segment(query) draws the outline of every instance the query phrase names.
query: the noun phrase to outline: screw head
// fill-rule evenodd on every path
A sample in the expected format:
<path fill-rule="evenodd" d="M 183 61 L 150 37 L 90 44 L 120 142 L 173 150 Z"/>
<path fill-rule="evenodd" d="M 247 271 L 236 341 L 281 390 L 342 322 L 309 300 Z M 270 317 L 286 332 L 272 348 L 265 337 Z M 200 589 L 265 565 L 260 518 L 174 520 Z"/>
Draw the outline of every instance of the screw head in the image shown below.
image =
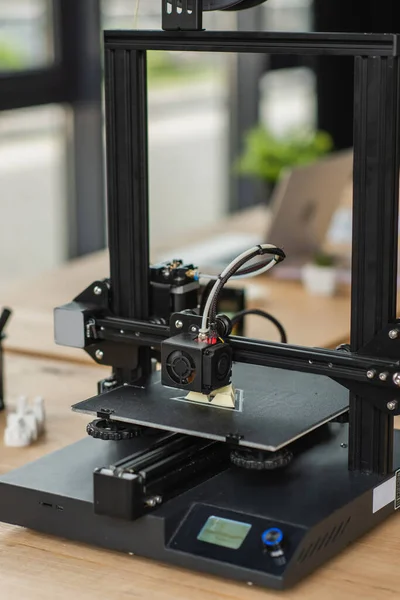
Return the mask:
<path fill-rule="evenodd" d="M 345 443 L 342 443 L 340 444 L 341 448 L 346 448 L 349 446 Z"/>
<path fill-rule="evenodd" d="M 156 499 L 154 498 L 150 498 L 146 501 L 146 505 L 150 507 L 155 507 L 157 503 Z"/>
<path fill-rule="evenodd" d="M 395 385 L 400 387 L 400 372 L 397 372 L 393 374 L 393 378 L 392 378 Z"/>
<path fill-rule="evenodd" d="M 381 372 L 379 375 L 379 379 L 382 381 L 386 381 L 388 377 L 388 372 Z"/>
<path fill-rule="evenodd" d="M 393 329 L 389 331 L 389 335 L 388 333 L 390 339 L 395 339 L 397 338 L 399 334 L 399 330 L 397 329 Z"/>
<path fill-rule="evenodd" d="M 192 325 L 190 328 L 190 331 L 193 333 L 197 333 L 198 331 L 198 327 L 196 325 Z"/>
<path fill-rule="evenodd" d="M 175 323 L 175 328 L 180 329 L 183 327 L 183 322 L 180 320 L 176 320 Z"/>
<path fill-rule="evenodd" d="M 392 400 L 387 403 L 387 408 L 390 410 L 395 410 L 397 408 L 398 402 L 396 400 Z"/>
<path fill-rule="evenodd" d="M 95 355 L 96 359 L 101 360 L 103 359 L 104 355 L 103 351 L 99 349 L 97 349 L 95 353 Z"/>
<path fill-rule="evenodd" d="M 124 334 L 124 330 L 121 329 L 120 332 L 120 334 Z"/>
<path fill-rule="evenodd" d="M 97 296 L 101 295 L 102 293 L 102 288 L 99 286 L 95 286 L 93 290 L 94 294 Z"/>
<path fill-rule="evenodd" d="M 369 371 L 368 369 L 366 376 L 367 374 L 367 378 L 372 379 L 375 377 L 376 371 L 374 369 L 370 369 Z"/>

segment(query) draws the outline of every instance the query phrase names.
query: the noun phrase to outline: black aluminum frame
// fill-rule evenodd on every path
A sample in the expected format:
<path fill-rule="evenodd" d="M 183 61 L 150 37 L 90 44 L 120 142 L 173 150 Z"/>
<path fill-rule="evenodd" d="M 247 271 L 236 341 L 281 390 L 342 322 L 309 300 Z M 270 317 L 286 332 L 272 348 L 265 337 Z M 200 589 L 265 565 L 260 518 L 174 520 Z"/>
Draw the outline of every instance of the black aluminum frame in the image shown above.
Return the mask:
<path fill-rule="evenodd" d="M 351 313 L 351 360 L 369 346 L 396 321 L 399 145 L 399 36 L 388 34 L 311 34 L 240 32 L 161 32 L 105 32 L 106 73 L 108 204 L 111 295 L 112 312 L 126 324 L 131 320 L 147 321 L 148 317 L 148 297 L 149 281 L 147 112 L 146 50 L 224 52 L 247 52 L 276 54 L 353 56 L 355 61 L 354 184 L 353 207 L 353 247 Z M 361 384 L 358 393 L 352 392 L 350 403 L 349 469 L 386 474 L 392 471 L 393 416 L 366 399 L 366 385 Z M 259 352 L 265 356 L 265 364 L 271 364 L 271 351 L 275 351 L 275 360 L 286 368 L 304 370 L 307 357 L 312 373 L 318 367 L 311 362 L 320 358 L 329 371 L 325 351 L 285 346 L 260 344 Z M 128 370 L 114 369 L 120 383 L 134 381 L 150 371 L 150 356 L 145 343 L 139 343 L 135 366 Z M 248 340 L 231 341 L 238 351 L 248 345 L 248 358 L 256 346 Z M 377 344 L 375 358 L 397 355 L 395 347 L 386 355 L 385 348 Z M 332 353 L 332 358 L 340 356 L 338 351 Z M 302 361 L 295 362 L 300 353 Z"/>

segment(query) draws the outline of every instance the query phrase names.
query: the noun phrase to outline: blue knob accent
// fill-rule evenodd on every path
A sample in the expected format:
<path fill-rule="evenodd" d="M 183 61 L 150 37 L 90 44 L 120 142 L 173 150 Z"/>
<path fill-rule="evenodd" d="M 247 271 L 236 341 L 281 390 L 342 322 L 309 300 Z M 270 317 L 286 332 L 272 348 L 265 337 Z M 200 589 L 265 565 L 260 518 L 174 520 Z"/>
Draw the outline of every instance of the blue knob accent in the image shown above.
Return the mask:
<path fill-rule="evenodd" d="M 278 545 L 282 542 L 283 538 L 283 533 L 281 529 L 277 528 L 269 528 L 263 532 L 262 536 L 261 536 L 263 544 L 266 546 L 271 547 Z"/>

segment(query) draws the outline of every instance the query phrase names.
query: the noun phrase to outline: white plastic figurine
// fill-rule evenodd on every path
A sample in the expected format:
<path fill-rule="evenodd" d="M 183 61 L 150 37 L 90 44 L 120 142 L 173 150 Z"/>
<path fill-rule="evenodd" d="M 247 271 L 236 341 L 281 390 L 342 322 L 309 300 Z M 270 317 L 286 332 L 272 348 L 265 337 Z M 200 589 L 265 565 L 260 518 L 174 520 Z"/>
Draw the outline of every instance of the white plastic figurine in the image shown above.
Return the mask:
<path fill-rule="evenodd" d="M 29 405 L 26 397 L 22 396 L 18 398 L 16 411 L 7 415 L 7 425 L 4 434 L 4 442 L 6 446 L 15 447 L 23 447 L 31 444 L 38 439 L 38 437 L 44 433 L 45 427 L 45 415 L 43 398 L 39 397 L 34 398 L 32 406 Z"/>

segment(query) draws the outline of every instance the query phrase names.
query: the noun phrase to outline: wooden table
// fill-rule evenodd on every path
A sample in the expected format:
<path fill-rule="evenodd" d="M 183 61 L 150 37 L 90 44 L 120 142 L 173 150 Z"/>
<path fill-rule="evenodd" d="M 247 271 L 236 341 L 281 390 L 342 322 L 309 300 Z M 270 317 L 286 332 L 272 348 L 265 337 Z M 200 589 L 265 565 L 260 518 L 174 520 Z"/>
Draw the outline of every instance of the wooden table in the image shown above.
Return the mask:
<path fill-rule="evenodd" d="M 105 599 L 116 600 L 256 600 L 284 598 L 308 600 L 351 600 L 358 598 L 365 600 L 399 598 L 398 572 L 400 568 L 400 521 L 396 515 L 312 575 L 297 587 L 284 593 L 268 591 L 156 563 L 152 561 L 94 548 L 25 530 L 9 525 L 0 524 L 0 598 L 6 600 L 93 600 Z M 87 417 L 71 413 L 69 408 L 72 403 L 93 393 L 96 380 L 107 370 L 98 366 L 8 354 L 6 360 L 9 399 L 23 393 L 32 396 L 40 394 L 46 398 L 48 421 L 48 433 L 44 439 L 28 449 L 9 449 L 2 446 L 4 415 L 0 415 L 0 472 L 4 472 L 81 438 L 84 434 Z"/>

